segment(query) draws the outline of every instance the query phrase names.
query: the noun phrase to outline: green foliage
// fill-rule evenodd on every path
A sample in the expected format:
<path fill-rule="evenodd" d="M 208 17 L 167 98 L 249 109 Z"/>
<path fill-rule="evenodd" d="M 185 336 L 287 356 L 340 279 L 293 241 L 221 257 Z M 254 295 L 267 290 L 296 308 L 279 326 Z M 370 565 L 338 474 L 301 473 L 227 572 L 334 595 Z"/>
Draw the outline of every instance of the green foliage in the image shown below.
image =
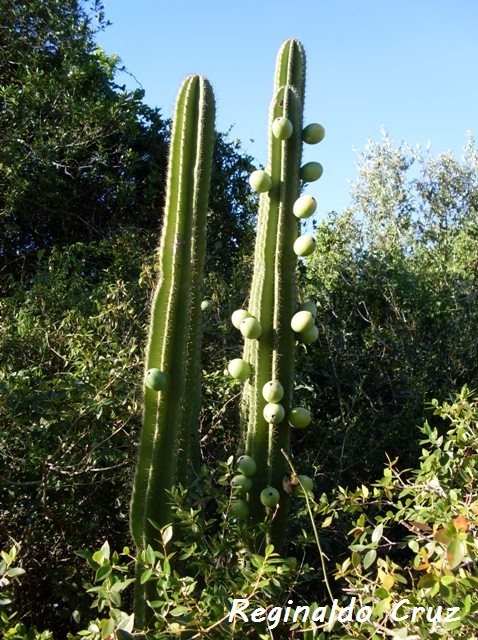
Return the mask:
<path fill-rule="evenodd" d="M 465 384 L 478 385 L 475 336 L 478 331 L 475 227 L 478 165 L 476 149 L 472 141 L 467 144 L 462 161 L 455 160 L 448 154 L 433 158 L 402 145 L 395 149 L 387 136 L 381 143 L 370 144 L 363 159 L 354 193 L 356 208 L 332 216 L 317 227 L 317 252 L 308 259 L 304 285 L 308 296 L 317 301 L 319 336 L 317 349 L 311 348 L 306 361 L 300 363 L 302 392 L 316 419 L 315 429 L 303 435 L 301 446 L 315 450 L 317 456 L 328 461 L 321 468 L 324 487 L 335 481 L 345 485 L 372 480 L 385 462 L 385 453 L 392 457 L 400 456 L 403 466 L 409 466 L 419 451 L 411 430 L 424 419 L 426 402 L 434 395 L 443 397 Z"/>
<path fill-rule="evenodd" d="M 478 519 L 477 484 L 478 399 L 465 387 L 449 402 L 432 401 L 433 415 L 443 423 L 436 428 L 425 423 L 421 430 L 424 437 L 419 468 L 410 473 L 398 470 L 395 461 L 388 464 L 381 479 L 370 486 L 363 485 L 354 491 L 339 488 L 331 500 L 324 493 L 312 507 L 313 517 L 322 520 L 322 537 L 347 536 L 349 553 L 335 560 L 333 572 L 337 584 L 333 588 L 342 592 L 337 596 L 343 604 L 352 594 L 356 600 L 356 609 L 367 605 L 372 611 L 371 621 L 362 623 L 352 622 L 337 623 L 331 635 L 326 636 L 317 628 L 312 638 L 372 637 L 377 639 L 388 637 L 445 638 L 449 639 L 474 637 L 478 626 L 476 616 L 478 609 L 476 562 L 478 557 L 475 529 Z M 454 606 L 453 621 L 444 620 Z M 414 615 L 412 607 L 422 607 Z"/>
<path fill-rule="evenodd" d="M 55 0 L 35 0 L 27 4 L 15 1 L 2 3 L 2 61 L 0 79 L 2 144 L 0 150 L 0 217 L 3 229 L 0 262 L 10 270 L 15 269 L 17 258 L 55 245 L 101 238 L 120 224 L 157 224 L 157 212 L 163 200 L 163 181 L 166 159 L 166 129 L 159 113 L 143 104 L 143 91 L 128 92 L 114 83 L 114 75 L 119 65 L 119 58 L 105 54 L 94 42 L 94 14 L 98 21 L 97 29 L 105 26 L 101 3 L 97 0 L 87 4 L 77 0 L 66 3 Z"/>
<path fill-rule="evenodd" d="M 94 583 L 88 590 L 94 599 L 93 606 L 105 616 L 89 622 L 87 629 L 69 637 L 100 640 L 114 633 L 123 638 L 130 638 L 134 621 L 124 608 L 121 594 L 133 580 L 127 576 L 134 573 L 136 565 L 141 583 L 150 585 L 148 591 L 154 595 L 151 605 L 153 612 L 150 629 L 143 637 L 159 640 L 173 637 L 222 639 L 243 637 L 249 632 L 265 632 L 265 626 L 239 620 L 234 623 L 228 621 L 232 600 L 239 595 L 250 600 L 252 606 L 267 606 L 271 600 L 287 598 L 287 590 L 295 581 L 295 572 L 287 562 L 279 558 L 272 547 L 267 547 L 262 555 L 246 553 L 243 543 L 245 525 L 229 516 L 231 504 L 227 489 L 233 470 L 230 463 L 219 465 L 215 474 L 203 467 L 195 487 L 188 491 L 177 488 L 171 493 L 173 515 L 172 523 L 158 530 L 159 543 L 154 549 L 151 545 L 134 555 L 126 548 L 119 554 L 111 551 L 106 542 L 99 551 L 82 553 L 94 572 Z"/>

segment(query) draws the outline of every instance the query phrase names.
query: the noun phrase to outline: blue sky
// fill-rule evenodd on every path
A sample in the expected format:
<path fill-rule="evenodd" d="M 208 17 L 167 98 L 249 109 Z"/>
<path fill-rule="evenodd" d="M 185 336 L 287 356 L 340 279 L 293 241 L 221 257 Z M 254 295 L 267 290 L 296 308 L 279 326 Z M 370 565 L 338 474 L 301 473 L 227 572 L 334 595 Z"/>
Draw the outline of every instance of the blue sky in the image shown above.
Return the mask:
<path fill-rule="evenodd" d="M 340 211 L 350 203 L 350 184 L 357 176 L 356 149 L 363 150 L 369 139 L 379 140 L 382 126 L 398 144 L 402 140 L 425 147 L 430 142 L 433 155 L 450 149 L 459 157 L 469 131 L 478 136 L 478 0 L 350 0 L 286 2 L 282 0 L 246 0 L 231 2 L 224 0 L 134 0 L 104 0 L 106 16 L 112 23 L 97 39 L 107 53 L 117 53 L 145 91 L 145 102 L 158 107 L 166 118 L 171 116 L 176 94 L 183 79 L 192 72 L 205 75 L 213 85 L 217 102 L 217 128 L 223 132 L 232 127 L 230 137 L 241 139 L 243 147 L 259 164 L 266 163 L 267 117 L 277 50 L 286 38 L 295 37 L 304 44 L 308 61 L 305 123 L 316 120 L 325 126 L 326 137 L 321 144 L 304 149 L 304 160 L 319 160 L 324 166 L 324 176 L 307 191 L 318 197 L 320 218 L 333 209 Z M 119 77 L 131 88 L 137 85 L 131 77 Z"/>

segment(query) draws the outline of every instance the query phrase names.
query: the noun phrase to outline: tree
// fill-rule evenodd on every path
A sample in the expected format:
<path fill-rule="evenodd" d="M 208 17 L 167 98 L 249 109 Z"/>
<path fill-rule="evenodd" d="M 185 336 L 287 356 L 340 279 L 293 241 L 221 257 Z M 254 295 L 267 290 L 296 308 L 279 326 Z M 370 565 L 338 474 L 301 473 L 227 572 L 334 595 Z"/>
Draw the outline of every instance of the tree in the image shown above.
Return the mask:
<path fill-rule="evenodd" d="M 119 225 L 138 223 L 157 225 L 157 215 L 162 203 L 162 187 L 166 156 L 166 124 L 157 112 L 142 103 L 143 91 L 128 92 L 114 83 L 114 74 L 120 63 L 116 56 L 108 56 L 95 44 L 93 18 L 96 13 L 97 29 L 106 27 L 100 0 L 92 1 L 88 6 L 81 0 L 34 0 L 28 3 L 2 0 L 2 35 L 0 47 L 1 127 L 3 134 L 0 149 L 0 217 L 3 229 L 0 258 L 4 268 L 18 258 L 55 245 L 100 238 Z"/>
<path fill-rule="evenodd" d="M 304 370 L 304 384 L 313 386 L 316 396 L 313 407 L 317 418 L 317 432 L 306 436 L 315 439 L 315 448 L 327 452 L 328 462 L 324 469 L 324 482 L 337 481 L 351 485 L 374 478 L 380 471 L 388 456 L 401 458 L 403 466 L 413 465 L 417 454 L 416 427 L 423 422 L 426 404 L 434 397 L 444 397 L 466 384 L 475 387 L 478 383 L 476 351 L 478 281 L 477 277 L 478 251 L 476 224 L 478 189 L 477 149 L 472 139 L 468 141 L 461 161 L 447 153 L 433 157 L 403 143 L 397 147 L 386 135 L 381 141 L 370 143 L 361 158 L 358 178 L 352 193 L 354 207 L 321 223 L 317 231 L 317 251 L 309 261 L 306 290 L 319 306 L 320 337 L 313 364 Z"/>

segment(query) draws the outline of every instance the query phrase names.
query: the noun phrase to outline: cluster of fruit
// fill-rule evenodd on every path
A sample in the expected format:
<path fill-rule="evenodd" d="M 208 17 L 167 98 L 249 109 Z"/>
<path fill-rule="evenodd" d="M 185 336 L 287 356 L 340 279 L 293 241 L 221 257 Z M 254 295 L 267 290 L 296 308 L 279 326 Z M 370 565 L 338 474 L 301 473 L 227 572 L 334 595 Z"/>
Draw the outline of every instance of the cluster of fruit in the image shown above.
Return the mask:
<path fill-rule="evenodd" d="M 304 194 L 297 199 L 293 207 L 293 214 L 300 220 L 307 219 L 315 213 L 317 206 L 317 202 L 313 196 Z M 264 170 L 257 170 L 251 173 L 249 180 L 252 189 L 258 193 L 266 193 L 272 189 L 272 181 L 270 175 Z M 313 236 L 305 234 L 298 236 L 294 243 L 293 248 L 295 254 L 300 257 L 310 256 L 316 248 L 316 242 Z M 288 139 L 292 135 L 293 127 L 289 119 L 285 117 L 277 117 L 272 124 L 272 132 L 275 138 L 282 140 Z M 312 161 L 303 165 L 300 170 L 300 178 L 305 183 L 314 182 L 322 176 L 323 168 L 320 163 Z M 316 123 L 311 123 L 305 127 L 302 133 L 302 140 L 309 144 L 316 144 L 324 138 L 325 132 L 323 127 Z"/>

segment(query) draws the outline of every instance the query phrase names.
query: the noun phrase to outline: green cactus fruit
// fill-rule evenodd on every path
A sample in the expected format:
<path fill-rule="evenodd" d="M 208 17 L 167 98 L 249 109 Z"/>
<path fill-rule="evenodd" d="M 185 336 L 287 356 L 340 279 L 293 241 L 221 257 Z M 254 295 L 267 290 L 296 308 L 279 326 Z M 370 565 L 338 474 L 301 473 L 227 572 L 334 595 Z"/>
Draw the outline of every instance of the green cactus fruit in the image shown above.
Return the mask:
<path fill-rule="evenodd" d="M 272 185 L 272 181 L 270 175 L 264 170 L 256 170 L 251 173 L 249 177 L 249 182 L 253 190 L 258 193 L 262 193 L 267 192 L 271 189 Z"/>
<path fill-rule="evenodd" d="M 314 324 L 314 316 L 310 311 L 302 310 L 295 313 L 291 320 L 290 326 L 295 333 L 299 333 L 304 332 L 311 328 Z"/>
<path fill-rule="evenodd" d="M 291 426 L 297 429 L 302 429 L 307 427 L 311 422 L 311 416 L 310 412 L 306 408 L 300 407 L 295 407 L 289 411 L 287 418 L 288 421 Z"/>
<path fill-rule="evenodd" d="M 247 362 L 241 358 L 237 358 L 230 361 L 228 365 L 228 370 L 230 375 L 234 378 L 243 381 L 247 380 L 251 375 L 251 368 L 248 362 Z"/>
<path fill-rule="evenodd" d="M 261 491 L 260 498 L 261 503 L 266 507 L 270 508 L 274 508 L 278 503 L 280 499 L 280 495 L 278 491 L 273 486 L 269 486 Z"/>
<path fill-rule="evenodd" d="M 304 331 L 299 333 L 297 337 L 300 343 L 305 344 L 311 344 L 317 340 L 319 335 L 319 330 L 315 325 Z"/>
<path fill-rule="evenodd" d="M 304 497 L 305 492 L 312 492 L 314 485 L 313 479 L 306 475 L 299 475 L 298 478 L 301 484 L 296 485 L 294 489 L 294 495 L 300 497 Z"/>
<path fill-rule="evenodd" d="M 271 380 L 264 385 L 262 391 L 263 398 L 269 403 L 277 403 L 281 401 L 283 397 L 284 393 L 284 389 L 281 383 L 277 380 Z"/>
<path fill-rule="evenodd" d="M 229 517 L 239 520 L 245 520 L 249 514 L 249 506 L 246 501 L 239 499 L 232 501 L 229 510 Z"/>
<path fill-rule="evenodd" d="M 237 329 L 241 328 L 240 327 L 241 322 L 246 318 L 251 316 L 251 315 L 247 310 L 241 309 L 236 309 L 232 314 L 231 319 L 233 326 Z"/>
<path fill-rule="evenodd" d="M 208 312 L 212 310 L 213 305 L 211 300 L 203 300 L 201 303 L 201 310 L 205 312 Z"/>
<path fill-rule="evenodd" d="M 300 170 L 300 177 L 303 181 L 308 183 L 316 181 L 322 176 L 323 172 L 323 168 L 321 164 L 317 162 L 312 161 L 303 165 Z"/>
<path fill-rule="evenodd" d="M 325 135 L 325 131 L 322 125 L 315 123 L 311 123 L 304 128 L 302 132 L 302 138 L 305 143 L 310 144 L 316 144 L 322 141 Z"/>
<path fill-rule="evenodd" d="M 293 247 L 294 252 L 297 256 L 301 257 L 305 257 L 311 255 L 315 251 L 316 247 L 316 243 L 315 238 L 309 235 L 304 235 L 298 237 L 295 241 Z"/>
<path fill-rule="evenodd" d="M 263 413 L 264 419 L 270 424 L 278 424 L 283 421 L 285 416 L 285 412 L 284 408 L 281 404 L 277 403 L 268 403 L 264 406 Z"/>
<path fill-rule="evenodd" d="M 308 218 L 313 215 L 316 210 L 317 206 L 317 202 L 313 196 L 307 195 L 302 195 L 294 202 L 293 209 L 293 213 L 296 217 L 300 219 L 304 219 Z"/>
<path fill-rule="evenodd" d="M 309 311 L 313 316 L 315 319 L 317 316 L 317 306 L 315 302 L 311 300 L 307 300 L 305 301 L 299 305 L 299 310 L 302 310 Z"/>
<path fill-rule="evenodd" d="M 241 333 L 245 338 L 252 339 L 257 339 L 261 336 L 262 332 L 262 328 L 260 322 L 256 318 L 252 317 L 246 317 L 241 323 L 239 328 Z"/>
<path fill-rule="evenodd" d="M 287 117 L 281 116 L 273 120 L 272 126 L 272 130 L 273 136 L 279 140 L 287 140 L 292 134 L 293 130 L 293 126 L 291 121 Z"/>
<path fill-rule="evenodd" d="M 237 468 L 244 476 L 251 477 L 256 473 L 257 467 L 256 463 L 252 457 L 247 455 L 243 455 L 238 458 L 237 463 Z"/>
<path fill-rule="evenodd" d="M 145 384 L 149 389 L 160 392 L 166 388 L 166 376 L 160 369 L 156 368 L 152 368 L 147 371 L 145 380 Z"/>
<path fill-rule="evenodd" d="M 242 491 L 249 492 L 252 487 L 253 483 L 250 477 L 248 477 L 244 474 L 240 474 L 233 477 L 231 481 L 231 486 L 235 489 Z"/>

